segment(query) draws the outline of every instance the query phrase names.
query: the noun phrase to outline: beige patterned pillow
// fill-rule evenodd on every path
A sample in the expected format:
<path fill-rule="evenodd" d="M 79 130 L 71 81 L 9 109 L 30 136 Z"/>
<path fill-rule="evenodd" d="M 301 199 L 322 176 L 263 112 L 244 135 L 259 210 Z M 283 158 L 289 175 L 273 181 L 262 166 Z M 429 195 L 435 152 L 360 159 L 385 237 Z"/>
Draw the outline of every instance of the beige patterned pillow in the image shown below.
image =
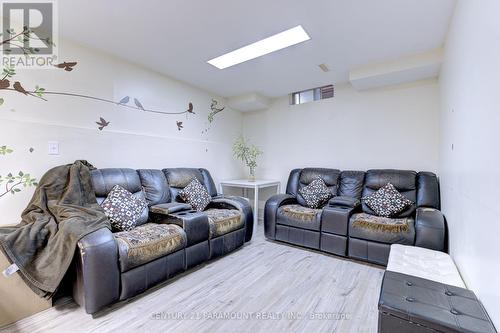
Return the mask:
<path fill-rule="evenodd" d="M 203 211 L 208 205 L 212 199 L 210 195 L 203 184 L 202 184 L 195 178 L 182 190 L 179 192 L 179 196 L 186 202 L 190 204 L 195 210 L 199 211 Z"/>
<path fill-rule="evenodd" d="M 322 178 L 318 176 L 317 178 L 313 180 L 310 184 L 300 189 L 299 192 L 304 199 L 308 207 L 316 209 L 322 207 L 329 199 L 333 197 L 333 195 L 326 185 Z"/>

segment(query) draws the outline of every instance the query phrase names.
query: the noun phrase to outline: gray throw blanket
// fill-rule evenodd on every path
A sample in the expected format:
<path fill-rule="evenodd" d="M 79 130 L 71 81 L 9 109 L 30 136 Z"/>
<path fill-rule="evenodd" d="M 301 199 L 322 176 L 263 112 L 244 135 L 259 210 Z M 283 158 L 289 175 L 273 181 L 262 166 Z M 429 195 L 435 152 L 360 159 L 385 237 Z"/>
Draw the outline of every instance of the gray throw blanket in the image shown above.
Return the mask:
<path fill-rule="evenodd" d="M 53 296 L 70 265 L 73 258 L 78 241 L 84 236 L 101 228 L 111 228 L 109 222 L 102 209 L 97 203 L 91 181 L 90 170 L 94 167 L 85 161 L 77 161 L 73 164 L 56 167 L 48 171 L 41 179 L 28 206 L 21 215 L 22 221 L 16 226 L 0 227 L 0 247 L 11 263 L 15 263 L 19 268 L 20 275 L 31 289 L 42 297 L 49 298 Z"/>

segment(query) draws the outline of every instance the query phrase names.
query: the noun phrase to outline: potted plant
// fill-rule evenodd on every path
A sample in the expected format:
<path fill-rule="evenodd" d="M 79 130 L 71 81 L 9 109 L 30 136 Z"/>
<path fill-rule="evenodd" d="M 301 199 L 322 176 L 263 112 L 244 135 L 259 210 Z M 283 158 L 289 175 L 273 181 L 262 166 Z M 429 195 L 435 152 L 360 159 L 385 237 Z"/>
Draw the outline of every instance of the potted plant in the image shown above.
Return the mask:
<path fill-rule="evenodd" d="M 254 145 L 249 145 L 245 140 L 243 136 L 239 136 L 236 140 L 233 145 L 233 156 L 245 163 L 249 170 L 249 181 L 255 181 L 255 170 L 257 166 L 256 160 L 258 156 L 262 154 L 262 152 L 259 148 Z"/>

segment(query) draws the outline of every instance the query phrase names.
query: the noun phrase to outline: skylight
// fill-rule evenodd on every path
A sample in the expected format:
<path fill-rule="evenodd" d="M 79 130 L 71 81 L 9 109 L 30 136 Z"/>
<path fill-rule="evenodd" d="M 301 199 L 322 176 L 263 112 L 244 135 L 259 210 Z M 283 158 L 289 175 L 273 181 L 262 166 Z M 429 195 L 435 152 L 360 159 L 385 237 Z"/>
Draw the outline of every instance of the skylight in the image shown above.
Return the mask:
<path fill-rule="evenodd" d="M 220 69 L 227 68 L 244 62 L 282 49 L 309 40 L 310 38 L 300 24 L 298 26 L 253 43 L 215 58 L 206 62 Z"/>

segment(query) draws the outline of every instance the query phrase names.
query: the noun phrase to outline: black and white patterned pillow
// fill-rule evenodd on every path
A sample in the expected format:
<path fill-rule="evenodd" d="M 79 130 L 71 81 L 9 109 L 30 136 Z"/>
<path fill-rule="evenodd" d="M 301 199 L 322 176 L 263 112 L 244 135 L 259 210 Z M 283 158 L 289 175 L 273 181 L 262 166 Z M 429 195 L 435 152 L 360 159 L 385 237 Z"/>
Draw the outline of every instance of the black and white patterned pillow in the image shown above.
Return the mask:
<path fill-rule="evenodd" d="M 190 204 L 195 210 L 199 211 L 203 211 L 208 205 L 212 199 L 210 195 L 203 184 L 202 184 L 195 178 L 182 190 L 179 192 L 179 196 L 186 202 Z"/>
<path fill-rule="evenodd" d="M 401 212 L 406 208 L 414 203 L 398 192 L 396 188 L 390 183 L 388 183 L 383 187 L 378 190 L 367 196 L 362 198 L 362 201 L 378 215 L 384 217 L 390 217 L 395 215 Z"/>
<path fill-rule="evenodd" d="M 304 187 L 299 190 L 300 193 L 304 199 L 308 207 L 316 209 L 321 207 L 328 200 L 333 197 L 333 195 L 326 185 L 324 181 L 318 175 L 318 177 L 311 182 L 311 183 Z"/>
<path fill-rule="evenodd" d="M 101 204 L 101 205 L 113 228 L 119 231 L 128 231 L 133 229 L 136 225 L 137 220 L 139 219 L 143 211 L 147 206 L 147 202 L 143 199 L 134 197 L 132 193 L 128 191 L 119 185 L 115 185 L 109 193 L 106 199 Z"/>

